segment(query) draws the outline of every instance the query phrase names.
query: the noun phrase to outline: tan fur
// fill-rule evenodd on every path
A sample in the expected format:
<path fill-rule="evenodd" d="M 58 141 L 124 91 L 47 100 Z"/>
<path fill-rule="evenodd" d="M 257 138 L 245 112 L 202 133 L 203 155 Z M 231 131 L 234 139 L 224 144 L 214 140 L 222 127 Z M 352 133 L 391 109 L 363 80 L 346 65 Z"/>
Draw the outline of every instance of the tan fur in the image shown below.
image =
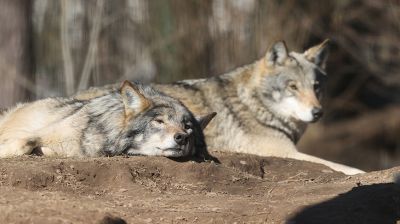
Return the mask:
<path fill-rule="evenodd" d="M 129 120 L 133 118 L 138 113 L 147 109 L 151 106 L 151 102 L 147 99 L 141 94 L 139 94 L 140 99 L 140 103 L 141 102 L 139 106 L 135 108 L 135 110 L 127 106 L 125 102 L 125 116 L 126 116 L 125 120 Z M 131 88 L 132 88 L 136 91 L 139 92 L 139 91 L 136 86 L 132 85 L 133 84 L 128 81 L 124 81 L 121 87 L 120 87 L 122 96 L 123 95 L 126 94 L 126 89 Z M 125 98 L 122 99 L 125 100 Z"/>
<path fill-rule="evenodd" d="M 46 156 L 79 157 L 89 157 L 106 155 L 110 156 L 121 154 L 178 157 L 183 157 L 196 154 L 204 157 L 208 157 L 202 131 L 205 126 L 198 123 L 209 122 L 215 114 L 196 119 L 181 102 L 146 86 L 124 82 L 122 86 L 117 90 L 82 100 L 71 98 L 50 98 L 24 104 L 20 104 L 6 112 L 0 118 L 0 158 L 12 157 L 27 154 L 31 154 L 34 149 L 36 154 L 42 154 Z M 154 120 L 154 114 L 163 117 L 164 121 L 160 123 Z M 176 133 L 184 137 L 176 138 Z"/>
<path fill-rule="evenodd" d="M 309 91 L 304 91 L 303 93 L 302 91 L 300 95 L 299 93 L 299 99 L 306 105 L 317 107 L 321 108 L 321 104 L 320 103 L 313 92 Z"/>
<path fill-rule="evenodd" d="M 327 39 L 320 44 L 309 49 L 304 53 L 306 59 L 314 63 L 316 63 L 316 60 L 315 55 L 319 54 L 325 48 L 326 48 L 329 43 L 329 40 Z M 325 69 L 326 59 L 325 57 L 324 61 L 321 61 L 321 66 L 324 70 Z"/>
<path fill-rule="evenodd" d="M 57 103 L 54 99 L 45 99 L 32 104 L 21 104 L 14 109 L 6 113 L 2 118 L 0 122 L 0 157 L 6 157 L 17 156 L 25 154 L 30 154 L 35 146 L 24 146 L 31 140 L 52 149 L 52 151 L 48 151 L 49 154 L 67 156 L 75 155 L 80 156 L 80 151 L 79 147 L 80 133 L 72 126 L 76 123 L 84 122 L 88 119 L 82 113 L 78 113 L 64 120 L 64 114 L 69 112 L 69 108 L 64 108 L 56 113 L 53 111 L 49 110 L 48 106 Z M 40 137 L 40 143 L 36 139 Z"/>
<path fill-rule="evenodd" d="M 259 93 L 265 88 L 265 81 L 270 77 L 275 77 L 280 74 L 290 74 L 294 77 L 308 73 L 313 74 L 314 70 L 322 70 L 327 57 L 320 57 L 324 52 L 327 42 L 325 41 L 302 54 L 293 52 L 287 53 L 285 43 L 278 43 L 274 45 L 275 49 L 270 49 L 264 57 L 251 64 L 219 76 L 207 79 L 191 80 L 185 80 L 171 85 L 154 85 L 155 88 L 182 101 L 193 113 L 204 114 L 210 111 L 217 111 L 218 115 L 205 132 L 206 140 L 209 147 L 214 150 L 229 151 L 267 156 L 272 156 L 297 159 L 320 163 L 347 174 L 354 174 L 364 172 L 357 169 L 321 159 L 298 152 L 295 145 L 307 126 L 306 122 L 281 114 L 292 108 L 282 108 L 278 105 L 263 103 Z M 301 106 L 305 108 L 321 107 L 313 88 L 314 80 L 307 80 L 302 82 L 295 96 Z M 75 96 L 79 98 L 94 97 L 116 87 L 110 85 L 102 88 L 92 88 Z M 273 94 L 271 91 L 265 94 Z"/>

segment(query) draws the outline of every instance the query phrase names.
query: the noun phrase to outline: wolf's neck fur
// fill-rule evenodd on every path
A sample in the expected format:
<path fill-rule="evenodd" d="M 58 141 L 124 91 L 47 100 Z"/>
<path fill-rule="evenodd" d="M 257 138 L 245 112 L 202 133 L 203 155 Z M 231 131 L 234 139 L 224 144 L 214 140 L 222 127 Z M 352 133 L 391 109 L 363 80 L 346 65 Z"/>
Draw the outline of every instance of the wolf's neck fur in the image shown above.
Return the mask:
<path fill-rule="evenodd" d="M 251 82 L 253 77 L 257 75 L 253 73 L 260 71 L 255 67 L 259 65 L 260 61 L 258 61 L 245 67 L 240 68 L 228 73 L 221 75 L 221 79 L 229 80 L 228 85 L 231 85 L 227 88 L 232 88 L 236 92 L 237 96 L 242 104 L 246 105 L 248 109 L 251 114 L 257 121 L 261 125 L 281 133 L 288 137 L 292 142 L 296 143 L 304 132 L 307 125 L 303 122 L 295 121 L 295 120 L 280 116 L 279 114 L 274 113 L 272 109 L 263 103 L 260 98 L 255 89 Z"/>
<path fill-rule="evenodd" d="M 122 101 L 119 96 L 115 93 L 111 93 L 91 100 L 87 104 L 87 111 L 90 118 L 88 122 L 87 128 L 92 130 L 90 132 L 98 132 L 104 135 L 108 136 L 107 140 L 103 139 L 94 139 L 89 135 L 85 135 L 86 131 L 83 131 L 83 137 L 82 148 L 87 151 L 84 153 L 92 154 L 91 145 L 97 145 L 101 149 L 100 152 L 106 155 L 117 154 L 121 153 L 127 143 L 120 140 L 119 136 L 120 136 L 122 131 L 121 127 L 124 127 L 124 109 Z"/>

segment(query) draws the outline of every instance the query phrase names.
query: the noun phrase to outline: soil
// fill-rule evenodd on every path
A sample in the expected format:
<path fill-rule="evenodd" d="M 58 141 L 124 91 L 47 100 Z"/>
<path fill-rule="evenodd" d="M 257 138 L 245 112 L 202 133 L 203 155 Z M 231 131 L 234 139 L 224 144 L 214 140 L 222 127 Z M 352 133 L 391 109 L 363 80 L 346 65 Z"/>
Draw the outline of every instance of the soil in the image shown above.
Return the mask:
<path fill-rule="evenodd" d="M 400 173 L 400 167 L 353 176 L 345 176 L 322 165 L 288 159 L 262 157 L 238 154 L 214 153 L 221 163 L 188 161 L 182 162 L 160 157 L 119 157 L 82 159 L 72 158 L 50 158 L 31 156 L 0 160 L 0 223 L 101 223 L 105 224 L 118 223 L 306 223 L 395 223 L 400 219 L 400 185 L 393 183 L 395 174 Z"/>

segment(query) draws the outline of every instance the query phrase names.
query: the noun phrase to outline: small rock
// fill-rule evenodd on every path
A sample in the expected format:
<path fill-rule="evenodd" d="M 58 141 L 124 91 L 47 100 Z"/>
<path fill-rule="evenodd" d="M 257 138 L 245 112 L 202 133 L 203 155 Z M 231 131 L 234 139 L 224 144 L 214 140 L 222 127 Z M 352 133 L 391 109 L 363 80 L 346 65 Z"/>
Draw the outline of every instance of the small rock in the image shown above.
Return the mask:
<path fill-rule="evenodd" d="M 119 192 L 123 193 L 128 191 L 128 189 L 122 188 L 118 190 L 120 191 Z"/>
<path fill-rule="evenodd" d="M 126 224 L 127 222 L 121 218 L 108 214 L 98 223 L 101 224 Z"/>
<path fill-rule="evenodd" d="M 150 218 L 148 218 L 144 220 L 146 223 L 151 223 L 153 220 Z"/>
<path fill-rule="evenodd" d="M 175 218 L 175 220 L 186 221 L 188 220 L 186 218 L 182 216 L 179 216 Z"/>
<path fill-rule="evenodd" d="M 232 176 L 232 182 L 236 182 L 240 180 L 240 178 L 238 177 Z"/>
<path fill-rule="evenodd" d="M 247 162 L 243 160 L 240 160 L 240 164 L 245 165 L 247 164 Z"/>
<path fill-rule="evenodd" d="M 214 192 L 207 192 L 206 194 L 209 196 L 215 196 L 218 195 Z"/>

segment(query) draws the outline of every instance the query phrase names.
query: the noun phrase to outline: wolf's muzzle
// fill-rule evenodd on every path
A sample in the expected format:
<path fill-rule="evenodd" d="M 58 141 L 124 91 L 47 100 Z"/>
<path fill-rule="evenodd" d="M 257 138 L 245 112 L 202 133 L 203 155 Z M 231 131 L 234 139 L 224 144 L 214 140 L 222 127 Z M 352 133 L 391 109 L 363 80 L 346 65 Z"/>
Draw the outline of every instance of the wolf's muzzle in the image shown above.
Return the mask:
<path fill-rule="evenodd" d="M 174 135 L 174 139 L 175 141 L 178 145 L 182 145 L 181 146 L 186 144 L 189 136 L 189 134 L 183 133 L 177 133 Z"/>

